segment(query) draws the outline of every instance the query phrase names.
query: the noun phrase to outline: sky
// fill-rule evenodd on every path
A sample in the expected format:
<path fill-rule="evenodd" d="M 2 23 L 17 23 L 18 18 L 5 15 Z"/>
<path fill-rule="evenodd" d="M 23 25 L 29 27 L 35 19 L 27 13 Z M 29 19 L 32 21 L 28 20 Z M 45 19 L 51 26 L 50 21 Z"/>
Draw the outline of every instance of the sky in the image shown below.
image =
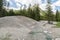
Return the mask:
<path fill-rule="evenodd" d="M 46 0 L 7 0 L 8 3 L 9 1 L 9 8 L 12 9 L 19 9 L 21 7 L 26 7 L 26 9 L 29 5 L 30 4 L 35 5 L 33 4 L 38 3 L 40 7 L 42 10 L 46 10 L 46 6 L 47 2 Z M 51 5 L 52 3 L 51 8 L 52 6 L 52 11 L 56 12 L 54 11 L 59 10 L 60 10 L 60 0 L 51 0 Z"/>

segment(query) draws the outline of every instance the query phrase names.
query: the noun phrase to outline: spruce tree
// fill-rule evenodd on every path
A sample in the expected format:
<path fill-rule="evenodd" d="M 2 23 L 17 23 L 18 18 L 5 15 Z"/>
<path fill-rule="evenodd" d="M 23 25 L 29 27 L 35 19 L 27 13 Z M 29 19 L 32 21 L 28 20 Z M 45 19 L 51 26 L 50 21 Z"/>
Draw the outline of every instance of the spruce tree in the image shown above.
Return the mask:
<path fill-rule="evenodd" d="M 38 21 L 40 20 L 40 9 L 38 4 L 35 4 L 33 10 L 34 16 L 35 14 L 34 19 Z"/>
<path fill-rule="evenodd" d="M 6 4 L 6 0 L 0 0 L 0 17 L 4 17 L 7 12 L 4 7 Z"/>
<path fill-rule="evenodd" d="M 0 16 L 1 18 L 3 16 L 3 12 L 2 14 L 3 10 L 3 0 L 0 0 Z"/>
<path fill-rule="evenodd" d="M 34 19 L 33 11 L 32 10 L 31 5 L 30 3 L 27 11 L 27 16 Z"/>
<path fill-rule="evenodd" d="M 8 16 L 14 16 L 15 14 L 13 10 L 14 9 L 11 9 L 8 14 Z"/>
<path fill-rule="evenodd" d="M 3 0 L 0 0 L 0 11 L 2 9 L 3 5 Z"/>
<path fill-rule="evenodd" d="M 59 11 L 57 9 L 56 14 L 56 21 L 59 21 Z"/>
<path fill-rule="evenodd" d="M 53 19 L 52 11 L 50 10 L 52 10 L 50 4 L 51 6 L 51 0 L 47 0 L 47 19 L 49 24 L 53 23 L 51 22 Z"/>
<path fill-rule="evenodd" d="M 27 14 L 26 5 L 24 3 L 24 7 L 21 11 L 21 15 L 23 16 L 27 16 Z"/>

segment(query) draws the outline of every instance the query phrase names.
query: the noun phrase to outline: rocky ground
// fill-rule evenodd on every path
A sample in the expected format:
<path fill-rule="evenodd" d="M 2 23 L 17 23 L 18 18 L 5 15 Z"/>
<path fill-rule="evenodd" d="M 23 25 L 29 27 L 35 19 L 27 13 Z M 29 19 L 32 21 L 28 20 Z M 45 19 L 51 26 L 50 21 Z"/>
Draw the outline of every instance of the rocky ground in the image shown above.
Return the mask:
<path fill-rule="evenodd" d="M 11 40 L 24 40 L 24 39 L 28 35 L 29 32 L 31 32 L 32 30 L 34 31 L 44 31 L 45 33 L 50 33 L 51 36 L 53 39 L 60 40 L 60 28 L 55 28 L 56 25 L 53 25 L 56 24 L 56 22 L 53 22 L 53 24 L 48 24 L 47 21 L 40 21 L 38 22 L 32 19 L 23 16 L 11 16 L 11 17 L 3 17 L 3 18 L 0 18 L 0 39 L 4 39 L 5 37 L 10 37 L 11 38 Z M 38 26 L 40 26 L 38 27 Z M 33 30 L 34 29 L 34 30 Z M 8 36 L 7 35 L 8 35 Z M 11 36 L 11 37 L 10 36 Z M 7 38 L 8 39 L 8 38 Z M 56 38 L 57 38 L 57 39 Z"/>
<path fill-rule="evenodd" d="M 23 38 L 25 38 L 34 26 L 31 25 L 34 25 L 37 21 L 30 19 L 26 17 L 20 16 L 13 16 L 9 17 L 4 17 L 0 18 L 0 40 L 2 39 L 3 40 L 3 39 L 6 40 L 9 38 L 5 39 L 3 38 L 8 37 L 9 34 L 10 35 L 12 36 L 10 37 L 9 35 L 10 38 L 12 40 L 23 40 Z"/>
<path fill-rule="evenodd" d="M 56 24 L 55 26 L 56 22 L 53 22 L 53 24 L 47 24 L 47 21 L 41 21 L 39 22 L 45 25 L 42 25 L 44 29 L 45 30 L 49 32 L 52 38 L 54 38 L 54 40 L 57 39 L 55 40 L 60 40 L 60 28 L 56 28 Z"/>

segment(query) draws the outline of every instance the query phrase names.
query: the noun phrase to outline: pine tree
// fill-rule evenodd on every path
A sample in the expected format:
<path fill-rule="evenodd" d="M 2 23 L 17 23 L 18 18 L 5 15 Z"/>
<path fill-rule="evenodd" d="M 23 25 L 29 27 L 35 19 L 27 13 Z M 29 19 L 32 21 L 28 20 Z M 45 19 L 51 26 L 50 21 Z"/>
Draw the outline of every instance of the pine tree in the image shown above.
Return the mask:
<path fill-rule="evenodd" d="M 32 12 L 31 4 L 30 4 L 27 11 L 27 16 L 34 19 L 33 10 Z"/>
<path fill-rule="evenodd" d="M 0 0 L 0 16 L 1 18 L 3 16 L 3 12 L 2 14 L 3 10 L 3 0 Z"/>
<path fill-rule="evenodd" d="M 5 16 L 7 12 L 4 7 L 6 4 L 6 0 L 0 0 L 0 17 L 4 17 Z"/>
<path fill-rule="evenodd" d="M 0 0 L 0 11 L 2 9 L 3 5 L 3 0 Z"/>
<path fill-rule="evenodd" d="M 40 9 L 38 4 L 35 4 L 33 10 L 34 16 L 35 14 L 34 19 L 38 21 L 40 20 Z"/>
<path fill-rule="evenodd" d="M 11 9 L 8 14 L 8 16 L 14 16 L 15 14 L 13 10 Z"/>
<path fill-rule="evenodd" d="M 27 12 L 25 8 L 24 9 L 20 9 L 18 15 L 25 16 L 26 16 Z"/>
<path fill-rule="evenodd" d="M 8 12 L 4 7 L 2 14 L 3 12 L 3 16 L 7 16 Z"/>
<path fill-rule="evenodd" d="M 24 7 L 21 11 L 21 15 L 23 16 L 27 16 L 27 14 L 26 5 L 24 3 Z"/>
<path fill-rule="evenodd" d="M 59 11 L 57 9 L 56 14 L 56 21 L 59 21 Z"/>
<path fill-rule="evenodd" d="M 47 19 L 49 24 L 53 23 L 51 22 L 53 19 L 52 11 L 51 10 L 51 5 L 50 7 L 51 3 L 50 0 L 47 0 Z"/>

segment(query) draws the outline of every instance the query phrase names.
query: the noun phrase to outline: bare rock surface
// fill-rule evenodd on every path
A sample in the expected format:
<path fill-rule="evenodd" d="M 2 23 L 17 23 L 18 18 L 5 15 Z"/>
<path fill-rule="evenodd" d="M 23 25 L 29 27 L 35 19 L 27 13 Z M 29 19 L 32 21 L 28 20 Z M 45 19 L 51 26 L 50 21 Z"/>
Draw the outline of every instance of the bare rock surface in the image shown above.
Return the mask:
<path fill-rule="evenodd" d="M 50 35 L 52 38 L 56 38 L 56 40 L 60 40 L 60 28 L 55 28 L 53 27 L 57 25 L 53 25 L 56 24 L 56 22 L 53 22 L 54 24 L 48 24 L 47 21 L 42 21 L 38 22 L 32 19 L 22 16 L 6 16 L 8 17 L 4 17 L 0 18 L 0 40 L 5 38 L 5 37 L 9 37 L 10 39 L 11 40 L 46 40 L 45 37 L 46 39 L 46 34 L 45 36 L 44 32 Z M 33 35 L 28 33 L 33 32 L 35 33 Z M 49 34 L 49 33 L 50 33 L 51 34 Z M 8 39 L 9 38 L 7 38 L 7 39 Z"/>
<path fill-rule="evenodd" d="M 57 22 L 53 22 L 53 24 L 48 24 L 47 21 L 40 21 L 40 25 L 42 22 L 42 25 L 43 29 L 49 32 L 52 38 L 57 39 L 55 40 L 60 40 L 60 28 L 55 28 L 56 25 L 54 25 L 58 23 Z"/>
<path fill-rule="evenodd" d="M 32 21 L 33 20 L 23 16 L 12 16 L 10 17 L 6 17 L 0 18 L 0 27 L 9 27 L 7 26 L 14 27 L 19 27 L 17 28 L 24 26 L 25 27 L 32 28 L 31 24 L 32 25 L 35 24 L 37 21 L 34 20 Z"/>
<path fill-rule="evenodd" d="M 32 39 L 33 38 L 36 40 L 41 40 L 39 39 L 44 40 L 45 40 L 45 35 L 42 34 L 44 33 L 37 33 L 37 34 L 33 36 L 33 35 L 28 34 L 33 31 L 34 32 L 42 32 L 44 30 L 40 27 L 43 25 L 39 24 L 40 23 L 32 19 L 22 16 L 6 16 L 8 17 L 4 17 L 0 18 L 0 40 L 10 40 L 8 39 L 12 40 L 34 40 Z M 33 37 L 31 38 L 31 35 Z M 39 35 L 40 35 L 40 36 L 39 37 Z M 29 38 L 30 38 L 30 39 L 29 39 Z"/>
<path fill-rule="evenodd" d="M 0 38 L 3 39 L 7 34 L 12 36 L 11 37 L 10 36 L 11 40 L 23 40 L 28 34 L 31 30 L 32 29 L 35 27 L 33 25 L 38 22 L 34 20 L 23 16 L 12 16 L 10 17 L 4 17 L 0 18 Z"/>

